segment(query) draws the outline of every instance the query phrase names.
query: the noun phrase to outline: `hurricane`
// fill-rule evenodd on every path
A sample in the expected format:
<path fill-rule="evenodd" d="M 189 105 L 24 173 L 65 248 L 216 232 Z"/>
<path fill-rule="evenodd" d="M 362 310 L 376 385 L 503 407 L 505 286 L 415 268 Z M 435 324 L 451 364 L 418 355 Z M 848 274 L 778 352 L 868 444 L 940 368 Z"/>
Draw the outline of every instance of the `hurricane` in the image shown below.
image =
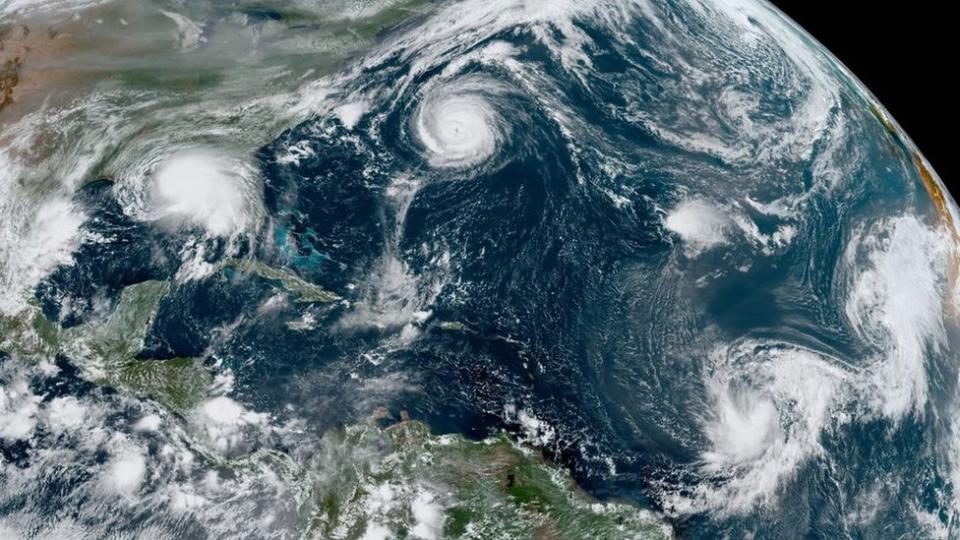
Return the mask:
<path fill-rule="evenodd" d="M 497 87 L 487 88 L 482 81 L 458 81 L 454 87 L 438 88 L 427 93 L 415 112 L 414 130 L 426 153 L 428 164 L 440 168 L 465 168 L 474 167 L 493 157 L 510 136 L 509 126 L 496 109 Z"/>

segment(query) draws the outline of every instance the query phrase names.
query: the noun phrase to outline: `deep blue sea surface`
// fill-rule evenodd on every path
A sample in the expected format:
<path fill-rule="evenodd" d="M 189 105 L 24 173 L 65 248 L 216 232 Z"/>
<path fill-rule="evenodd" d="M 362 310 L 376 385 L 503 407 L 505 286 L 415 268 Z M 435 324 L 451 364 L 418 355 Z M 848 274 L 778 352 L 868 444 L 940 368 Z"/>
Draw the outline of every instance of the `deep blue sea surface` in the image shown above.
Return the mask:
<path fill-rule="evenodd" d="M 955 207 L 916 149 L 863 87 L 818 44 L 765 2 L 561 2 L 539 6 L 508 2 L 451 2 L 384 31 L 371 51 L 350 60 L 325 82 L 322 107 L 252 153 L 262 217 L 229 238 L 206 231 L 202 221 L 186 225 L 139 219 L 125 210 L 114 178 L 91 178 L 71 196 L 87 217 L 82 229 L 100 241 L 84 243 L 34 289 L 45 317 L 66 329 L 94 321 L 132 285 L 153 279 L 170 283 L 149 324 L 137 362 L 195 357 L 216 373 L 230 372 L 231 398 L 279 425 L 296 418 L 314 435 L 367 418 L 378 406 L 426 422 L 435 433 L 458 433 L 479 441 L 504 430 L 568 470 L 587 493 L 602 500 L 625 500 L 661 513 L 680 537 L 827 538 L 951 537 L 957 534 L 957 320 Z M 337 302 L 296 301 L 290 286 L 272 268 L 336 295 Z M 3 444 L 5 460 L 18 461 L 18 446 Z M 294 454 L 296 450 L 274 440 L 263 447 Z M 187 265 L 213 269 L 184 278 Z M 88 382 L 64 382 L 81 396 Z"/>

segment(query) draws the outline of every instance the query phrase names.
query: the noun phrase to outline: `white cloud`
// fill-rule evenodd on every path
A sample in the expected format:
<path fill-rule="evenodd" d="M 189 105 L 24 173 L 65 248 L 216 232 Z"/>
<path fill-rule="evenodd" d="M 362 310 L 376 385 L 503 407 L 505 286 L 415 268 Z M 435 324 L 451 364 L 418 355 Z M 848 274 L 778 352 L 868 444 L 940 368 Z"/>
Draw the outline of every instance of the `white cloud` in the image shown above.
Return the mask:
<path fill-rule="evenodd" d="M 245 433 L 252 431 L 259 431 L 268 428 L 268 414 L 251 412 L 229 397 L 221 396 L 206 401 L 200 405 L 193 418 L 194 422 L 202 431 L 211 447 L 219 452 L 224 454 L 243 449 L 245 440 Z"/>
<path fill-rule="evenodd" d="M 667 229 L 679 235 L 686 245 L 686 252 L 688 256 L 695 256 L 702 252 L 727 242 L 727 236 L 730 220 L 720 209 L 704 201 L 696 199 L 682 202 L 668 213 L 665 223 Z"/>
<path fill-rule="evenodd" d="M 149 414 L 137 421 L 133 426 L 135 430 L 139 431 L 154 432 L 158 430 L 162 421 L 159 415 L 155 414 Z"/>
<path fill-rule="evenodd" d="M 17 380 L 4 387 L 0 387 L 0 438 L 8 442 L 12 442 L 29 438 L 34 431 L 37 420 L 39 397 L 32 394 L 25 380 Z"/>
<path fill-rule="evenodd" d="M 105 470 L 102 483 L 103 487 L 110 492 L 127 497 L 134 495 L 140 488 L 143 482 L 146 471 L 146 464 L 145 457 L 141 449 L 131 444 L 123 443 L 115 452 Z"/>
<path fill-rule="evenodd" d="M 74 430 L 82 426 L 89 412 L 87 407 L 75 397 L 70 396 L 54 398 L 45 406 L 45 422 L 48 428 L 54 433 L 59 434 L 68 431 Z"/>
<path fill-rule="evenodd" d="M 434 540 L 440 537 L 442 533 L 445 518 L 442 507 L 437 503 L 435 495 L 428 491 L 421 491 L 414 500 L 411 505 L 411 512 L 413 516 L 415 524 L 411 531 L 412 535 L 423 540 Z"/>

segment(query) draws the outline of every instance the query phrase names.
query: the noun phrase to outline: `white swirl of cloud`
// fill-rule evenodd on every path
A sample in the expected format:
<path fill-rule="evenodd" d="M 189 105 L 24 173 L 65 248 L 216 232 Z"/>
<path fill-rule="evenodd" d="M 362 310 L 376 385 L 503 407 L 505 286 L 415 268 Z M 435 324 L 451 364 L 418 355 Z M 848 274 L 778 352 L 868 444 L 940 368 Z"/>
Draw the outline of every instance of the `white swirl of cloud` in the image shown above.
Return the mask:
<path fill-rule="evenodd" d="M 431 166 L 439 168 L 469 168 L 477 166 L 492 158 L 506 141 L 510 130 L 497 106 L 497 96 L 505 90 L 499 85 L 481 80 L 469 80 L 430 88 L 414 112 L 412 123 L 415 135 L 422 145 Z"/>
<path fill-rule="evenodd" d="M 127 215 L 146 222 L 162 221 L 175 226 L 185 225 L 199 227 L 210 237 L 229 238 L 256 226 L 262 212 L 262 203 L 259 196 L 260 179 L 255 169 L 245 158 L 232 152 L 206 147 L 186 147 L 157 145 L 138 163 L 133 163 L 118 178 L 117 197 Z"/>

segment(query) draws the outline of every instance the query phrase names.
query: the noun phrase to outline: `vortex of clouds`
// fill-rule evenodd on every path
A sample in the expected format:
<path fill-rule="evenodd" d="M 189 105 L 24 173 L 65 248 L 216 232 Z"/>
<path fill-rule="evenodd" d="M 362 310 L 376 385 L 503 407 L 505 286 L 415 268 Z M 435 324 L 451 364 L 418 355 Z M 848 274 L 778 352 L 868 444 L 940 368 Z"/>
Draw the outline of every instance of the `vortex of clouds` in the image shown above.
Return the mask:
<path fill-rule="evenodd" d="M 471 168 L 482 164 L 494 156 L 504 143 L 510 132 L 497 105 L 498 97 L 505 90 L 495 83 L 474 79 L 452 83 L 448 83 L 428 89 L 414 113 L 412 122 L 414 133 L 422 145 L 431 166 L 439 168 L 452 169 Z"/>

